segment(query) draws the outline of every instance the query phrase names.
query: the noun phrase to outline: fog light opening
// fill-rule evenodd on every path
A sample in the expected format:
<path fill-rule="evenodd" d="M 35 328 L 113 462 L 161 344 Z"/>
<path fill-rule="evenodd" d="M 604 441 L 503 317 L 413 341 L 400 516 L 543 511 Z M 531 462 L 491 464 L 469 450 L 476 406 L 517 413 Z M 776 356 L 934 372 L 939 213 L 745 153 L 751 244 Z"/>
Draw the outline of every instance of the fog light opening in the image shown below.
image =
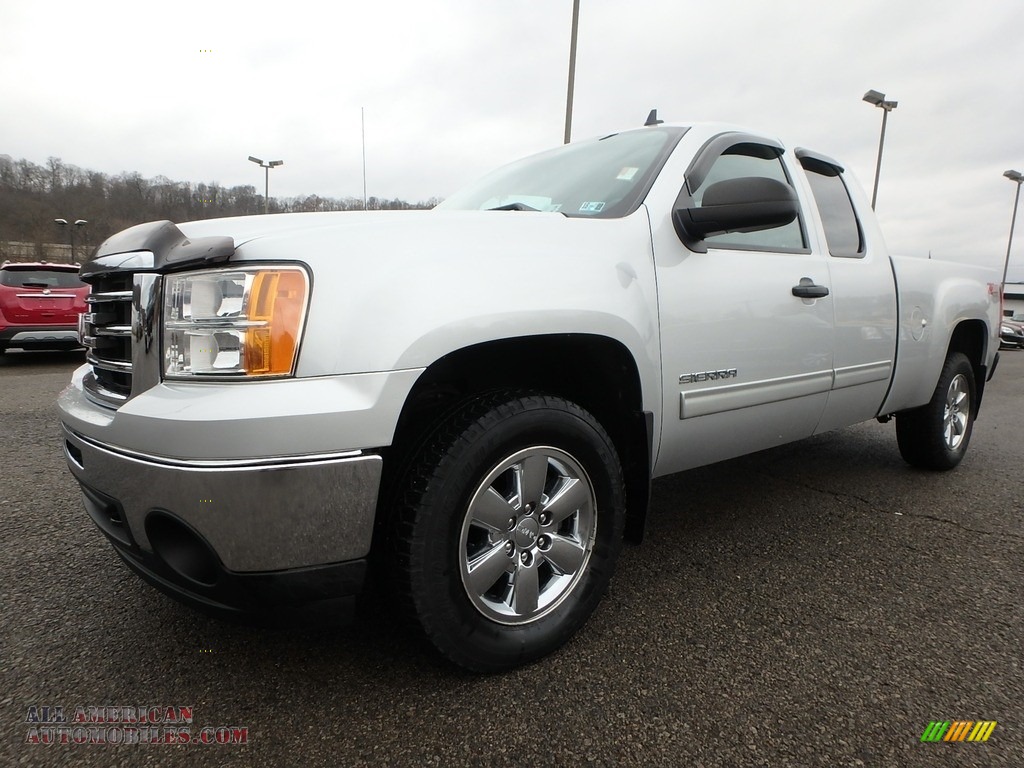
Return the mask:
<path fill-rule="evenodd" d="M 204 539 L 181 521 L 165 513 L 153 512 L 146 519 L 146 532 L 154 552 L 166 565 L 177 573 L 203 586 L 213 586 L 217 581 L 222 570 L 218 557 Z"/>

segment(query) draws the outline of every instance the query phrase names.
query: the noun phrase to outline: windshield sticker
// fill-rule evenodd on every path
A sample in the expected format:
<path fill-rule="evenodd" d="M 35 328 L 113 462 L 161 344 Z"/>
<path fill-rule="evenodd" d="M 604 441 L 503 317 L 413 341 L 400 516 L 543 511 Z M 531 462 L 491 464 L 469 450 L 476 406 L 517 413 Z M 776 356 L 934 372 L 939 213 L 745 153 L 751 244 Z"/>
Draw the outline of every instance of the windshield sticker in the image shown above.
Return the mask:
<path fill-rule="evenodd" d="M 597 201 L 593 202 L 583 202 L 579 208 L 579 212 L 586 213 L 598 213 L 604 208 L 605 204 L 603 201 L 600 202 Z"/>
<path fill-rule="evenodd" d="M 549 209 L 550 212 L 558 212 L 562 209 L 562 204 L 560 203 L 558 204 L 552 205 Z"/>
<path fill-rule="evenodd" d="M 624 167 L 620 172 L 616 178 L 618 180 L 624 180 L 631 181 L 639 171 L 639 168 L 635 167 Z"/>

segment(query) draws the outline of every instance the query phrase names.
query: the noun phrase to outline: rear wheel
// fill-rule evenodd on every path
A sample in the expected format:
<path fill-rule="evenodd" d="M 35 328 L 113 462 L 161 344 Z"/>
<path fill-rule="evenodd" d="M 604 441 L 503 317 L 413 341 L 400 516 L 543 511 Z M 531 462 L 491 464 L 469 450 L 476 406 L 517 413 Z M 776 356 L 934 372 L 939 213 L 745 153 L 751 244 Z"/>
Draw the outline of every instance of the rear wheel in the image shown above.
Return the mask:
<path fill-rule="evenodd" d="M 505 395 L 472 404 L 430 440 L 407 478 L 407 489 L 402 504 L 397 542 L 402 581 L 415 618 L 436 648 L 457 664 L 476 671 L 500 671 L 528 662 L 559 648 L 590 616 L 607 588 L 621 544 L 624 515 L 624 484 L 618 458 L 609 436 L 591 414 L 571 402 L 556 397 Z"/>
<path fill-rule="evenodd" d="M 911 465 L 927 469 L 944 470 L 952 469 L 961 461 L 968 447 L 975 416 L 976 403 L 974 371 L 967 357 L 963 353 L 953 352 L 947 358 L 930 402 L 919 408 L 897 414 L 896 423 L 898 444 L 902 456 Z"/>

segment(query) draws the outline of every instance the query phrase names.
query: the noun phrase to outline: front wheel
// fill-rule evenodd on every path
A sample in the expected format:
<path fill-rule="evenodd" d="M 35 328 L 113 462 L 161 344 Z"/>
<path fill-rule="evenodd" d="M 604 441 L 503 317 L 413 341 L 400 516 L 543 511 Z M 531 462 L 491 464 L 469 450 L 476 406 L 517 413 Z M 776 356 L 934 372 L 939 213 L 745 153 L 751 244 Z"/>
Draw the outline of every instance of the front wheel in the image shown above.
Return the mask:
<path fill-rule="evenodd" d="M 967 450 L 976 413 L 976 400 L 974 371 L 967 356 L 955 351 L 947 357 L 931 400 L 924 406 L 897 414 L 896 423 L 898 444 L 902 457 L 912 466 L 937 470 L 948 470 L 958 465 Z"/>
<path fill-rule="evenodd" d="M 616 451 L 607 433 L 591 414 L 571 402 L 556 397 L 505 395 L 472 404 L 431 439 L 408 477 L 397 544 L 404 584 L 416 619 L 435 647 L 456 664 L 475 671 L 494 672 L 524 664 L 559 648 L 589 618 L 607 588 L 621 546 L 624 515 L 624 481 Z"/>

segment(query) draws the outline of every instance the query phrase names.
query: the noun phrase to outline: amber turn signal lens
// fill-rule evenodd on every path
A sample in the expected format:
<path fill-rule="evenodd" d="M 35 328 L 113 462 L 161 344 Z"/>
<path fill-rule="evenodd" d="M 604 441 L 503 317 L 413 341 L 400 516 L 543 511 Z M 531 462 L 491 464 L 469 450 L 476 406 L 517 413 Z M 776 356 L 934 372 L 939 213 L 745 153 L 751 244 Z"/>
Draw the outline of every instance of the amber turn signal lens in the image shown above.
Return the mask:
<path fill-rule="evenodd" d="M 265 270 L 254 275 L 249 301 L 248 319 L 265 324 L 247 331 L 245 350 L 245 370 L 248 375 L 279 375 L 291 373 L 295 358 L 297 340 L 296 333 L 300 326 L 306 298 L 306 282 L 304 273 L 298 270 Z"/>

